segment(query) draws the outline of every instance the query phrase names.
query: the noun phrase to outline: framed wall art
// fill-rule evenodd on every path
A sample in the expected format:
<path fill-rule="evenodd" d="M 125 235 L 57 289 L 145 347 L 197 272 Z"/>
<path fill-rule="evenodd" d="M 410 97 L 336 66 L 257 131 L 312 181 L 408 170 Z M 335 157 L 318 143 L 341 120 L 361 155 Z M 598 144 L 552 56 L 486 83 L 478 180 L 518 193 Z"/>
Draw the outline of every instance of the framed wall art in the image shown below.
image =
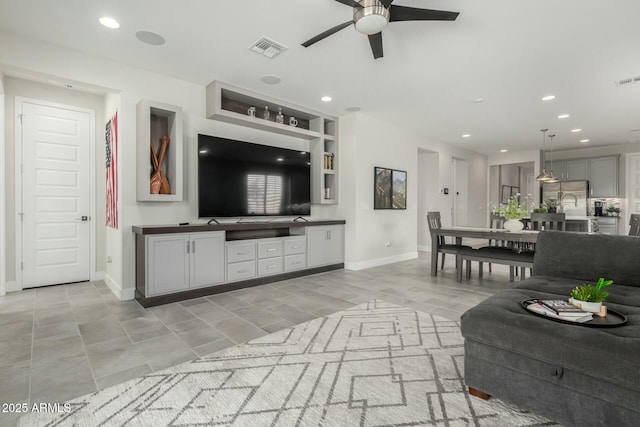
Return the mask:
<path fill-rule="evenodd" d="M 374 209 L 406 209 L 407 203 L 407 172 L 383 167 L 374 167 Z"/>

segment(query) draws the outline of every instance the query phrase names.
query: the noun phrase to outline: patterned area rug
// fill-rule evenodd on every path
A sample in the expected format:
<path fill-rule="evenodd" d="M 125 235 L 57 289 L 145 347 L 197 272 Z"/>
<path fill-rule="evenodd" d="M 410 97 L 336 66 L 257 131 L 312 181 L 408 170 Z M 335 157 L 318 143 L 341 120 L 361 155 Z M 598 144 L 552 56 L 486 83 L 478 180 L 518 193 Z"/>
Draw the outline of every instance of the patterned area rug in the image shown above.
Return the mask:
<path fill-rule="evenodd" d="M 71 412 L 55 414 L 32 413 L 20 419 L 20 426 L 199 426 L 203 425 L 238 426 L 524 426 L 556 425 L 548 420 L 493 399 L 486 401 L 468 396 L 463 379 L 463 342 L 458 323 L 441 317 L 378 301 L 374 301 L 253 340 L 200 359 L 161 371 L 70 401 Z"/>

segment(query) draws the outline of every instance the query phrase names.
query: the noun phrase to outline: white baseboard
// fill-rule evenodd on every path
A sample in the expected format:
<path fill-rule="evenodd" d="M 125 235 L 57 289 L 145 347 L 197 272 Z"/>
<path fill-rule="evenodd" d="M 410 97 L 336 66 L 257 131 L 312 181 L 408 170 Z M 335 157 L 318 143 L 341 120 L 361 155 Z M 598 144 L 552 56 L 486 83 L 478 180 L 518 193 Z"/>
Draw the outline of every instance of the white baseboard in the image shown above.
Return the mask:
<path fill-rule="evenodd" d="M 16 281 L 7 281 L 9 282 L 5 282 L 5 290 L 7 293 L 12 292 L 21 291 L 22 289 L 18 284 Z"/>
<path fill-rule="evenodd" d="M 133 300 L 135 296 L 135 289 L 131 288 L 132 289 L 123 289 L 107 274 L 105 274 L 104 280 L 106 284 L 118 299 L 122 301 Z"/>
<path fill-rule="evenodd" d="M 358 262 L 345 262 L 345 269 L 355 271 L 379 266 L 403 261 L 414 259 L 418 257 L 418 251 L 387 257 L 364 261 Z"/>
<path fill-rule="evenodd" d="M 104 271 L 98 271 L 94 273 L 94 278 L 91 280 L 96 281 L 105 280 L 106 274 Z"/>

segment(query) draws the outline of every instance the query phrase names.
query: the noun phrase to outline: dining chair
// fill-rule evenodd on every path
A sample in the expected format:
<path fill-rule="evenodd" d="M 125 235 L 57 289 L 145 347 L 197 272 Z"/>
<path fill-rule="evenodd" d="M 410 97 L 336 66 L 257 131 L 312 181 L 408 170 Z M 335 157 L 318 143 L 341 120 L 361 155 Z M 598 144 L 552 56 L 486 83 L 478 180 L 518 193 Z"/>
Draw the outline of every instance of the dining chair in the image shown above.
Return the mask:
<path fill-rule="evenodd" d="M 545 230 L 550 230 L 565 231 L 566 227 L 566 215 L 563 213 L 531 213 L 531 219 L 532 229 L 540 231 Z"/>
<path fill-rule="evenodd" d="M 499 215 L 495 213 L 490 213 L 489 224 L 490 229 L 503 229 L 504 227 L 505 219 Z M 508 251 L 507 242 L 505 241 L 500 241 L 488 239 L 488 246 L 480 247 L 479 250 L 491 250 L 497 248 L 503 248 Z M 481 278 L 482 276 L 483 266 L 481 262 L 479 264 L 479 272 Z M 492 272 L 492 264 L 488 262 L 489 272 Z"/>
<path fill-rule="evenodd" d="M 438 235 L 437 230 L 442 228 L 441 217 L 439 210 L 432 212 L 427 212 L 427 218 L 432 241 L 435 238 L 437 242 L 437 252 L 441 254 L 441 269 L 444 269 L 445 257 L 446 254 L 451 254 L 456 255 L 461 248 L 471 248 L 470 246 L 457 244 L 447 244 L 445 240 L 445 236 Z M 437 273 L 437 259 L 435 267 Z"/>
<path fill-rule="evenodd" d="M 629 226 L 630 224 L 629 236 L 633 236 L 640 237 L 640 214 L 631 214 L 630 217 Z"/>

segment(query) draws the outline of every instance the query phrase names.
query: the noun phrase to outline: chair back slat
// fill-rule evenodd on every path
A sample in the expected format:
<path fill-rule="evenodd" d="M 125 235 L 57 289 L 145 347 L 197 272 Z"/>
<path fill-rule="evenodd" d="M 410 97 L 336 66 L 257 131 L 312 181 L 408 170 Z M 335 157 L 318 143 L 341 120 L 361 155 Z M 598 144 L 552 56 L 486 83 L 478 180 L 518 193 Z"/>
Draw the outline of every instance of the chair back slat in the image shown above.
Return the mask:
<path fill-rule="evenodd" d="M 427 218 L 429 227 L 432 238 L 437 235 L 437 243 L 439 247 L 444 243 L 444 236 L 438 235 L 436 234 L 436 230 L 442 228 L 441 220 L 441 216 L 439 210 L 434 212 L 427 212 Z"/>
<path fill-rule="evenodd" d="M 566 215 L 563 213 L 532 213 L 531 216 L 532 230 L 549 230 L 566 231 Z"/>

